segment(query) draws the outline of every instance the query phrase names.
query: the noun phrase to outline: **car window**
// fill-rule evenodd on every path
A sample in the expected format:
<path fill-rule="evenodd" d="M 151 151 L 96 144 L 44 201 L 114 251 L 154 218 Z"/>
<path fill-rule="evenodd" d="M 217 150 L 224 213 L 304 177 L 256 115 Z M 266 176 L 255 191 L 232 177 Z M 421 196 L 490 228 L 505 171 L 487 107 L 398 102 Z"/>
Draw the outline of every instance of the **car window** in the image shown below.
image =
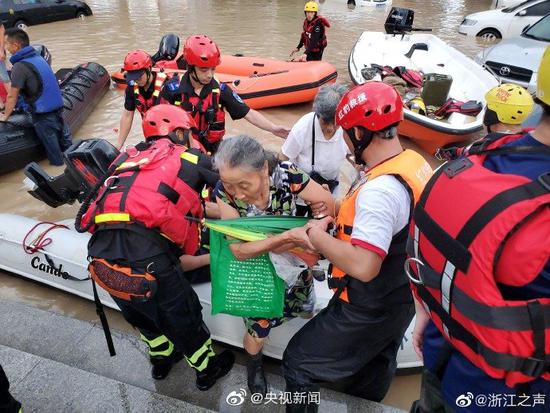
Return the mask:
<path fill-rule="evenodd" d="M 523 35 L 525 37 L 532 38 L 536 40 L 547 41 L 545 42 L 550 42 L 550 14 L 532 25 Z"/>
<path fill-rule="evenodd" d="M 511 13 L 517 11 L 527 5 L 531 3 L 533 3 L 538 0 L 528 0 L 526 1 L 521 3 L 515 6 L 502 9 L 502 12 L 507 13 Z"/>
<path fill-rule="evenodd" d="M 525 9 L 526 13 L 525 16 L 543 16 L 550 12 L 550 1 L 545 1 L 538 4 L 532 6 Z"/>

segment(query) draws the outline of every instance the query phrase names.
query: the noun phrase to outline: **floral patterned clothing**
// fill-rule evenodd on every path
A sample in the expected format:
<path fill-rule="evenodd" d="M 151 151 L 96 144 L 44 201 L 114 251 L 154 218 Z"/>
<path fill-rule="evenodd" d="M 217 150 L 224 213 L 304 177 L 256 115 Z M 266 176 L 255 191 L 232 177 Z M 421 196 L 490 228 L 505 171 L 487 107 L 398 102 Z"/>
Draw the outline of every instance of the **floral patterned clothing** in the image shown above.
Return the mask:
<path fill-rule="evenodd" d="M 216 197 L 236 209 L 241 217 L 268 215 L 296 215 L 296 201 L 300 193 L 308 184 L 310 177 L 293 163 L 285 161 L 277 163 L 270 176 L 270 200 L 266 208 L 262 209 L 233 198 L 225 189 L 220 181 L 217 185 L 214 193 Z M 305 270 L 300 275 L 295 285 L 286 290 L 284 313 L 283 317 L 269 319 L 255 318 L 244 318 L 245 325 L 249 334 L 255 337 L 262 338 L 267 337 L 271 329 L 280 325 L 287 319 L 300 316 L 305 317 L 311 316 L 313 311 L 313 303 L 311 296 L 313 289 L 313 280 L 309 271 Z"/>

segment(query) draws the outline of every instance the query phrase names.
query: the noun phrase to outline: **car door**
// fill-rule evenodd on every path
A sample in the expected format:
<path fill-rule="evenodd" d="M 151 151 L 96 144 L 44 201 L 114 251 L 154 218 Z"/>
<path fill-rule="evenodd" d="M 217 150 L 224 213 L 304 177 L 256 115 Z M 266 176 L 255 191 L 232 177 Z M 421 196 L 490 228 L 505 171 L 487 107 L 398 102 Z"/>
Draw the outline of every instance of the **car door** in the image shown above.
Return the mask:
<path fill-rule="evenodd" d="M 509 37 L 512 37 L 520 35 L 526 27 L 533 24 L 539 20 L 545 15 L 550 13 L 550 0 L 545 0 L 524 8 L 516 12 L 514 17 L 511 22 L 509 29 Z"/>
<path fill-rule="evenodd" d="M 28 25 L 33 25 L 48 22 L 48 15 L 44 13 L 42 9 L 42 5 L 39 0 L 13 0 L 14 6 L 14 10 L 17 15 L 15 22 L 20 21 L 24 21 Z"/>
<path fill-rule="evenodd" d="M 65 0 L 41 0 L 44 4 L 48 6 L 49 9 L 51 9 L 56 21 L 60 20 L 64 20 L 74 18 L 76 14 L 76 10 L 75 7 Z"/>

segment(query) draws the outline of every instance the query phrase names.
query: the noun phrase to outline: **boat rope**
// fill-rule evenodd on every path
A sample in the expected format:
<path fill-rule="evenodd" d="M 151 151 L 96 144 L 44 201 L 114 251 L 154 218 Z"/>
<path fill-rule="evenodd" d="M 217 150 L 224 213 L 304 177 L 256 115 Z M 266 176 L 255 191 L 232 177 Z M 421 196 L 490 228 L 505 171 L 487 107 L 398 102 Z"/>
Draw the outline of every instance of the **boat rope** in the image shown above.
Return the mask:
<path fill-rule="evenodd" d="M 66 229 L 70 228 L 66 225 L 49 222 L 39 222 L 30 229 L 25 236 L 22 243 L 22 246 L 25 252 L 30 255 L 34 254 L 39 251 L 43 250 L 46 246 L 51 244 L 53 242 L 51 238 L 46 238 L 46 236 L 50 231 L 58 228 L 62 228 Z M 47 229 L 40 233 L 34 240 L 27 244 L 27 239 L 35 230 L 35 229 L 44 224 L 47 225 L 51 225 Z"/>

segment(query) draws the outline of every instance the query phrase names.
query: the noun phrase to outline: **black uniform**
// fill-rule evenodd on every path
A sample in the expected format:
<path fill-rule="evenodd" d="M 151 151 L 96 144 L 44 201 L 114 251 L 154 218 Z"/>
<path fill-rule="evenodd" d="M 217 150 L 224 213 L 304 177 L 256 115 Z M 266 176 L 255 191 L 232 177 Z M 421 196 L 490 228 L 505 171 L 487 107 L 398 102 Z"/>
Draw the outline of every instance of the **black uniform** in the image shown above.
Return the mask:
<path fill-rule="evenodd" d="M 157 290 L 153 298 L 144 302 L 128 301 L 112 296 L 127 321 L 141 332 L 142 338 L 149 346 L 152 360 L 157 356 L 165 357 L 170 356 L 175 348 L 185 355 L 189 363 L 199 372 L 206 366 L 202 363 L 213 355 L 211 347 L 209 331 L 202 319 L 202 308 L 197 295 L 191 286 L 192 273 L 186 274 L 181 268 L 179 258 L 182 252 L 175 244 L 153 229 L 149 229 L 137 223 L 130 224 L 108 224 L 100 225 L 90 240 L 88 247 L 89 256 L 101 258 L 111 263 L 131 268 L 136 271 L 147 271 L 157 278 Z M 214 187 L 219 175 L 211 171 L 211 159 L 195 148 L 187 151 L 198 156 L 198 163 L 184 167 L 183 163 L 177 177 L 182 180 L 198 193 L 206 183 Z"/>

